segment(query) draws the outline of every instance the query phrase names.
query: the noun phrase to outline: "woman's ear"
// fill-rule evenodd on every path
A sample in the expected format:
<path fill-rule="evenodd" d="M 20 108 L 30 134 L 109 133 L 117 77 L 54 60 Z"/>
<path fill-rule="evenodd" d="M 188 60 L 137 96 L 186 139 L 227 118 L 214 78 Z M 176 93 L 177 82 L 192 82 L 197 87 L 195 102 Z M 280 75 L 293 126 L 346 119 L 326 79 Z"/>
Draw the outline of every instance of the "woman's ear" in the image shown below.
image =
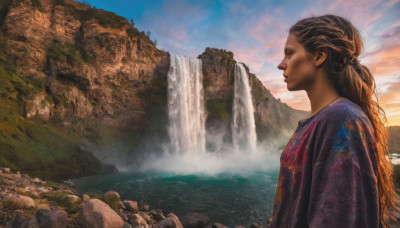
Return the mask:
<path fill-rule="evenodd" d="M 316 67 L 318 67 L 322 66 L 322 65 L 325 61 L 327 57 L 327 52 L 324 50 L 317 50 L 314 55 L 314 57 L 313 62 L 314 62 Z"/>

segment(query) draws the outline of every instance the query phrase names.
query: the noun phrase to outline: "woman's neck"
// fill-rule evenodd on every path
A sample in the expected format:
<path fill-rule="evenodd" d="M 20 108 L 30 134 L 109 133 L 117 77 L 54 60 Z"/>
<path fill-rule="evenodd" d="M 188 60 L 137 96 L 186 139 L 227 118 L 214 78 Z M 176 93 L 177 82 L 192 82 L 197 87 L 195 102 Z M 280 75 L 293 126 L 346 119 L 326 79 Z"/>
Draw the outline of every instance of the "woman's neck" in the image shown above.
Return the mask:
<path fill-rule="evenodd" d="M 335 88 L 325 80 L 324 81 L 324 77 L 318 77 L 321 79 L 315 82 L 310 88 L 306 89 L 307 94 L 309 98 L 311 106 L 311 116 L 313 115 L 333 101 L 336 102 L 340 100 L 341 99 L 336 99 L 340 97 Z"/>

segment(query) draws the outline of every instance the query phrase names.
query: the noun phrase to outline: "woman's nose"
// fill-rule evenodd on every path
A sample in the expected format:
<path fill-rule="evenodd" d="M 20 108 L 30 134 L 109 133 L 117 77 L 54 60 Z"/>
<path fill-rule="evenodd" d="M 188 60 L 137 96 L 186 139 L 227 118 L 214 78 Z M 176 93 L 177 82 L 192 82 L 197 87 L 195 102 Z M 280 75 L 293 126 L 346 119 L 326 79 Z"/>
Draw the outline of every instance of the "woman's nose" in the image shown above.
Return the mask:
<path fill-rule="evenodd" d="M 277 67 L 278 69 L 283 70 L 284 70 L 284 68 L 283 61 L 281 61 L 279 65 Z"/>

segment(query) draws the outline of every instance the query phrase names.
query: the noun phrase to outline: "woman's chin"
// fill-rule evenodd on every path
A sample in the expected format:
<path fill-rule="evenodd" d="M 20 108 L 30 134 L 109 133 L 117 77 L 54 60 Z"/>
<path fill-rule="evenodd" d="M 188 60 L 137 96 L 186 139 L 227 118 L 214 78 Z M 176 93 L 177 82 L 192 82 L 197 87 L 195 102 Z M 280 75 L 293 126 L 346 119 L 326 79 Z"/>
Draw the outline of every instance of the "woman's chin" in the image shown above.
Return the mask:
<path fill-rule="evenodd" d="M 292 85 L 291 86 L 288 82 L 287 87 L 288 91 L 294 91 L 301 90 L 297 88 Z"/>

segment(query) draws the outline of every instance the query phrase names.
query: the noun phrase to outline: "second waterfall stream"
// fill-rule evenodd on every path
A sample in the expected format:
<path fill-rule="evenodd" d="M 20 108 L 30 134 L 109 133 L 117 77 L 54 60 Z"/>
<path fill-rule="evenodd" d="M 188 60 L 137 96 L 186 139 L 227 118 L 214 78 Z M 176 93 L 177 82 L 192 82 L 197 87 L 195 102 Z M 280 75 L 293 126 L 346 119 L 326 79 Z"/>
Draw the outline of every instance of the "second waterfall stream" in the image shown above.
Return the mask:
<path fill-rule="evenodd" d="M 252 152 L 257 149 L 257 138 L 255 125 L 254 112 L 250 87 L 248 75 L 242 63 L 236 63 L 234 71 L 234 90 L 233 113 L 232 128 L 233 144 L 235 151 Z"/>

